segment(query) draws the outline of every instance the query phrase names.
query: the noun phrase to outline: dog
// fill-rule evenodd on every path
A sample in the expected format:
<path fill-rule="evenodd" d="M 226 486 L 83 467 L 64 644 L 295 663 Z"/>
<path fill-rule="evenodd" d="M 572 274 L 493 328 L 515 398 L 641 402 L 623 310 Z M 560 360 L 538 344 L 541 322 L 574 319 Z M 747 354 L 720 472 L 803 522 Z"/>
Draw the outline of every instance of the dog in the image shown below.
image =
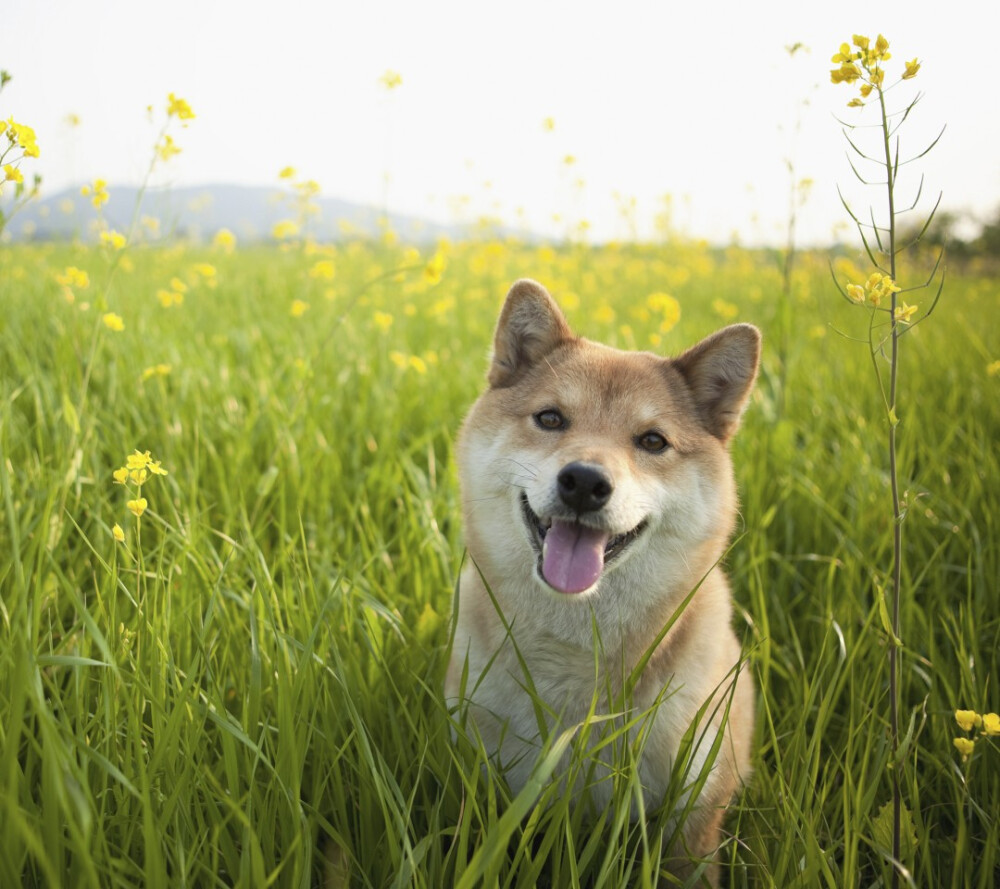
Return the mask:
<path fill-rule="evenodd" d="M 700 867 L 710 885 L 716 885 L 723 810 L 750 773 L 755 694 L 731 622 L 731 596 L 720 562 L 733 530 L 738 506 L 728 445 L 737 428 L 757 375 L 761 344 L 759 329 L 746 323 L 728 326 L 671 360 L 646 352 L 626 352 L 575 336 L 553 297 L 537 282 L 521 279 L 510 289 L 497 323 L 487 388 L 469 411 L 458 437 L 457 454 L 468 557 L 458 584 L 451 657 L 445 683 L 445 697 L 465 714 L 464 729 L 494 756 L 515 794 L 533 774 L 547 734 L 585 724 L 590 714 L 646 713 L 646 720 L 632 721 L 629 738 L 643 737 L 637 767 L 647 808 L 662 803 L 676 763 L 686 755 L 692 781 L 702 768 L 707 774 L 663 864 L 672 874 L 691 876 Z M 585 792 L 596 806 L 608 806 L 613 794 L 608 771 L 592 770 Z"/>

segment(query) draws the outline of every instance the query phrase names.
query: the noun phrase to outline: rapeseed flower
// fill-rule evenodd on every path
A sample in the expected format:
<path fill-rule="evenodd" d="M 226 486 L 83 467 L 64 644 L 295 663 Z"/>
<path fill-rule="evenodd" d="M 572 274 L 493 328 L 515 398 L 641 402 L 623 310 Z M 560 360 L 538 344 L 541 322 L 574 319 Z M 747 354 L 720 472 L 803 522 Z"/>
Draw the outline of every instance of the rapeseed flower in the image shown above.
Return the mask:
<path fill-rule="evenodd" d="M 126 245 L 127 241 L 124 235 L 114 230 L 105 230 L 100 233 L 100 238 L 101 242 L 115 250 L 122 250 Z"/>
<path fill-rule="evenodd" d="M 402 85 L 402 78 L 400 73 L 392 70 L 387 70 L 379 79 L 379 84 L 388 91 L 392 91 Z"/>
<path fill-rule="evenodd" d="M 169 118 L 175 116 L 181 120 L 189 120 L 194 118 L 195 116 L 188 102 L 183 99 L 178 97 L 173 93 L 169 93 L 168 97 L 167 114 Z"/>
<path fill-rule="evenodd" d="M 904 301 L 901 306 L 897 306 L 894 313 L 894 320 L 900 323 L 909 323 L 912 317 L 916 312 L 918 308 L 917 306 L 910 306 Z"/>
<path fill-rule="evenodd" d="M 235 249 L 236 243 L 236 237 L 229 229 L 223 228 L 216 233 L 213 239 L 213 247 L 223 250 L 225 252 L 230 253 Z"/>
<path fill-rule="evenodd" d="M 272 230 L 272 236 L 277 240 L 285 240 L 293 237 L 298 234 L 299 230 L 298 224 L 291 220 L 282 220 L 275 224 Z"/>
<path fill-rule="evenodd" d="M 112 529 L 112 534 L 115 540 L 120 543 L 123 543 L 125 539 L 125 535 L 123 530 L 120 525 L 116 523 Z"/>
<path fill-rule="evenodd" d="M 882 94 L 885 75 L 884 63 L 892 58 L 889 48 L 889 42 L 882 34 L 878 35 L 873 45 L 869 37 L 855 34 L 852 38 L 852 44 L 842 43 L 838 51 L 831 58 L 831 62 L 840 66 L 829 71 L 831 82 L 835 84 L 861 82 L 860 90 L 861 98 L 853 98 L 848 103 L 848 107 L 860 107 L 865 104 L 862 100 L 868 97 L 874 89 Z M 920 66 L 917 59 L 905 63 L 905 69 L 900 79 L 907 80 L 915 76 Z"/>
<path fill-rule="evenodd" d="M 18 123 L 12 117 L 0 122 L 0 134 L 6 134 L 11 147 L 16 145 L 23 150 L 23 156 L 38 158 L 40 153 L 37 144 L 35 132 L 30 126 Z"/>
<path fill-rule="evenodd" d="M 141 516 L 148 506 L 148 502 L 145 497 L 140 497 L 127 501 L 126 506 L 138 519 Z"/>
<path fill-rule="evenodd" d="M 4 172 L 4 181 L 10 181 L 16 184 L 23 183 L 24 180 L 23 175 L 18 168 L 11 164 L 7 164 L 3 166 Z"/>
<path fill-rule="evenodd" d="M 290 309 L 292 317 L 298 318 L 305 314 L 309 308 L 309 304 L 300 299 L 294 299 Z"/>
<path fill-rule="evenodd" d="M 86 289 L 89 285 L 89 276 L 87 272 L 74 266 L 69 266 L 61 273 L 56 274 L 55 279 L 57 283 L 65 287 L 72 287 L 78 289 Z"/>
<path fill-rule="evenodd" d="M 165 363 L 161 363 L 156 365 L 145 368 L 141 375 L 141 380 L 144 381 L 156 376 L 165 376 L 170 374 L 172 369 L 171 365 Z"/>
<path fill-rule="evenodd" d="M 97 178 L 92 185 L 84 185 L 80 191 L 81 195 L 90 197 L 92 205 L 98 209 L 109 200 L 109 195 L 106 188 L 107 184 L 105 180 Z"/>
<path fill-rule="evenodd" d="M 1000 735 L 1000 716 L 996 713 L 990 713 L 982 715 L 982 723 L 983 733 L 989 736 L 996 736 Z"/>
<path fill-rule="evenodd" d="M 168 308 L 175 305 L 182 305 L 184 298 L 183 292 L 160 288 L 157 292 L 157 297 L 159 301 L 164 308 Z"/>
<path fill-rule="evenodd" d="M 423 279 L 425 284 L 432 285 L 439 283 L 442 277 L 446 262 L 445 258 L 442 253 L 436 252 L 428 261 L 425 265 L 423 271 Z"/>
<path fill-rule="evenodd" d="M 654 292 L 647 297 L 646 305 L 651 311 L 660 315 L 659 333 L 665 334 L 674 328 L 679 321 L 681 312 L 680 303 L 672 295 L 662 292 Z"/>
<path fill-rule="evenodd" d="M 393 316 L 388 313 L 380 311 L 376 311 L 373 316 L 373 320 L 376 327 L 381 331 L 385 332 L 390 328 L 393 322 Z"/>
<path fill-rule="evenodd" d="M 115 332 L 120 332 L 124 330 L 124 323 L 122 318 L 117 313 L 109 312 L 102 315 L 102 321 L 107 328 Z"/>
<path fill-rule="evenodd" d="M 157 158 L 161 161 L 167 161 L 174 156 L 181 153 L 182 149 L 177 145 L 172 137 L 168 134 L 164 134 L 162 142 L 158 143 L 155 147 Z"/>
<path fill-rule="evenodd" d="M 335 277 L 335 270 L 334 263 L 330 260 L 318 260 L 311 268 L 309 272 L 309 277 L 314 279 L 330 281 Z"/>

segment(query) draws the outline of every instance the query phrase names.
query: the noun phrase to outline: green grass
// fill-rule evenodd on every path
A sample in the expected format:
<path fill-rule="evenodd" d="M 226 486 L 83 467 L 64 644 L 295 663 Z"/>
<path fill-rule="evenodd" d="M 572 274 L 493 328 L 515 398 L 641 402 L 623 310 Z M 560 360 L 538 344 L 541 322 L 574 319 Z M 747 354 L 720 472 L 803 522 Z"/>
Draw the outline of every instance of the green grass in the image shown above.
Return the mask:
<path fill-rule="evenodd" d="M 539 249 L 494 243 L 451 246 L 444 280 L 431 286 L 401 249 L 360 244 L 336 250 L 332 283 L 307 275 L 319 255 L 250 248 L 228 256 L 194 250 L 134 249 L 109 281 L 103 253 L 72 247 L 3 247 L 0 264 L 0 886 L 310 886 L 323 878 L 350 886 L 642 886 L 654 880 L 664 814 L 651 813 L 648 827 L 627 818 L 634 785 L 625 777 L 611 811 L 588 815 L 541 781 L 514 799 L 472 744 L 452 740 L 453 719 L 441 698 L 453 591 L 463 555 L 452 445 L 461 418 L 483 383 L 491 330 L 510 281 L 528 274 L 547 283 L 581 333 L 626 347 L 646 347 L 659 324 L 644 305 L 649 293 L 668 290 L 682 303 L 681 320 L 657 348 L 674 353 L 721 324 L 720 297 L 765 331 L 764 372 L 734 449 L 742 500 L 742 529 L 728 560 L 739 620 L 759 690 L 755 774 L 726 822 L 733 837 L 722 850 L 730 886 L 881 886 L 890 874 L 877 816 L 890 797 L 886 645 L 876 599 L 892 558 L 884 422 L 866 347 L 836 332 L 864 336 L 865 318 L 835 295 L 823 257 L 802 259 L 791 306 L 780 306 L 780 263 L 769 254 L 688 246 Z M 952 746 L 955 707 L 999 710 L 1000 540 L 1000 379 L 986 372 L 1000 352 L 998 280 L 970 271 L 952 275 L 936 314 L 903 341 L 900 451 L 909 508 L 904 529 L 902 700 L 907 739 L 899 765 L 917 843 L 905 862 L 915 886 L 992 888 L 1000 876 L 1000 749 L 983 739 L 965 764 Z M 138 567 L 134 520 L 110 475 L 134 449 L 151 450 L 170 474 L 147 482 Z M 218 286 L 194 285 L 181 306 L 162 308 L 155 293 L 201 260 L 216 265 Z M 89 270 L 92 285 L 67 303 L 53 277 L 70 264 Z M 121 314 L 126 330 L 114 333 L 99 322 L 103 310 Z M 785 322 L 791 323 L 788 355 L 775 351 Z M 111 538 L 115 522 L 126 528 L 128 549 Z M 143 371 L 162 362 L 172 369 L 143 380 Z M 296 297 L 310 305 L 300 318 L 290 312 Z"/>

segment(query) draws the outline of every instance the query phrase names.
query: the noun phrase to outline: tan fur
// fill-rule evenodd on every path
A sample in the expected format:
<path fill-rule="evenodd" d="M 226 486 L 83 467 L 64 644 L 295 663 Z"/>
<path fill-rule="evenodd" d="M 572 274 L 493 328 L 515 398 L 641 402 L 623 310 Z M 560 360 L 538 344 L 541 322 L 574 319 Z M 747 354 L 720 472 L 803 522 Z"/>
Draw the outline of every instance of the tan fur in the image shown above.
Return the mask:
<path fill-rule="evenodd" d="M 566 729 L 584 721 L 593 702 L 614 696 L 672 618 L 675 622 L 650 655 L 630 698 L 634 713 L 651 708 L 652 723 L 638 768 L 648 806 L 663 799 L 682 737 L 707 701 L 692 777 L 720 731 L 724 732 L 722 747 L 668 866 L 677 875 L 691 872 L 693 858 L 711 859 L 719 843 L 722 811 L 749 772 L 753 726 L 753 690 L 731 622 L 731 602 L 726 578 L 717 566 L 734 527 L 736 497 L 727 443 L 736 429 L 757 372 L 760 333 L 751 325 L 732 325 L 671 361 L 648 353 L 624 352 L 574 336 L 550 295 L 536 282 L 520 281 L 510 290 L 497 327 L 488 388 L 470 410 L 459 437 L 458 454 L 469 560 L 461 578 L 455 639 L 446 682 L 446 696 L 468 708 L 471 724 L 497 758 L 515 792 L 528 780 L 542 746 L 534 706 L 525 686 L 534 688 L 549 710 L 548 729 Z M 600 468 L 613 483 L 613 492 L 604 507 L 577 519 L 616 536 L 640 528 L 640 534 L 606 565 L 598 581 L 583 593 L 557 593 L 537 572 L 538 557 L 522 505 L 522 494 L 541 521 L 563 509 L 555 481 L 564 466 L 580 462 Z M 639 437 L 651 429 L 666 437 L 670 446 L 656 454 L 639 447 Z M 539 427 L 537 413 L 556 408 L 569 424 L 558 431 Z M 587 789 L 599 807 L 611 800 L 610 780 Z M 595 625 L 601 648 L 595 658 Z M 716 885 L 714 864 L 707 878 Z"/>

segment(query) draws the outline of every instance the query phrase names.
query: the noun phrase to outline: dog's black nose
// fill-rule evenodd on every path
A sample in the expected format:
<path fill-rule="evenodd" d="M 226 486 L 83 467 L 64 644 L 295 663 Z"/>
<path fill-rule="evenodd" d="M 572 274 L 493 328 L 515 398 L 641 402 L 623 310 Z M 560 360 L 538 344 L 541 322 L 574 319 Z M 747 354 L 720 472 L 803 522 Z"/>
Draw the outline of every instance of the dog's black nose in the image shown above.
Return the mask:
<path fill-rule="evenodd" d="M 575 462 L 563 467 L 557 478 L 559 495 L 564 504 L 579 513 L 599 510 L 607 503 L 613 491 L 613 481 L 599 466 L 580 462 Z"/>

